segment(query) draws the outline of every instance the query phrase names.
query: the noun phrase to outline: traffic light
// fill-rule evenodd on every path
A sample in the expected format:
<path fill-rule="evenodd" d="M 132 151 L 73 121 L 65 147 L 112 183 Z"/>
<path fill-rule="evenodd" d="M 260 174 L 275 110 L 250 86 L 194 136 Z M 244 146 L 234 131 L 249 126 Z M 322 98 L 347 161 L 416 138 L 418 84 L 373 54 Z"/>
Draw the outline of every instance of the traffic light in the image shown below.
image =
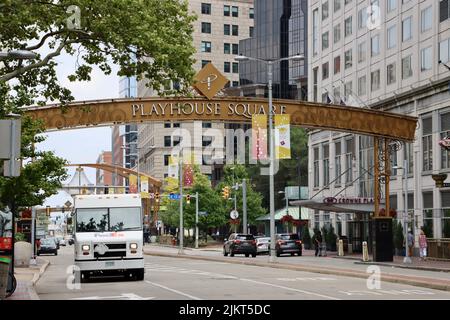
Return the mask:
<path fill-rule="evenodd" d="M 224 199 L 228 199 L 230 194 L 230 191 L 228 186 L 226 186 L 222 188 L 222 196 Z"/>
<path fill-rule="evenodd" d="M 191 198 L 190 194 L 187 194 L 186 197 L 186 203 L 189 204 L 190 204 L 190 196 Z"/>
<path fill-rule="evenodd" d="M 160 197 L 159 192 L 156 192 L 155 195 L 155 201 L 158 202 L 160 201 Z"/>

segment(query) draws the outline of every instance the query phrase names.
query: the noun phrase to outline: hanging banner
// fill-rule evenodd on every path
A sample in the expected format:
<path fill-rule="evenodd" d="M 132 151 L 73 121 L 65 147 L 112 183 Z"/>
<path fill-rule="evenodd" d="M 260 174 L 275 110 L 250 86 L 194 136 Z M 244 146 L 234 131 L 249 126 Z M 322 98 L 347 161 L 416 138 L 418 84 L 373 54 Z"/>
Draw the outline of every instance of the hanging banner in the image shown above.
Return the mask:
<path fill-rule="evenodd" d="M 194 174 L 193 165 L 191 164 L 187 164 L 183 165 L 183 186 L 186 187 L 190 187 L 193 185 L 194 179 Z"/>
<path fill-rule="evenodd" d="M 267 154 L 267 122 L 268 120 L 267 115 L 254 114 L 252 117 L 252 159 L 256 160 L 261 159 L 267 159 L 268 155 Z"/>
<path fill-rule="evenodd" d="M 179 169 L 178 160 L 178 156 L 171 156 L 169 157 L 168 174 L 168 178 L 169 180 L 178 181 Z"/>
<path fill-rule="evenodd" d="M 135 175 L 130 175 L 129 178 L 129 193 L 137 193 L 137 176 Z"/>
<path fill-rule="evenodd" d="M 118 187 L 120 188 L 115 188 L 117 189 L 117 193 L 120 194 L 124 194 L 125 192 L 125 188 L 123 187 Z"/>
<path fill-rule="evenodd" d="M 142 176 L 140 176 L 140 180 L 141 188 L 140 186 L 141 194 L 141 198 L 146 199 L 144 198 L 149 198 L 149 184 L 148 177 Z"/>
<path fill-rule="evenodd" d="M 275 151 L 276 159 L 291 159 L 290 132 L 290 115 L 286 114 L 281 115 L 274 115 L 275 125 L 274 130 L 275 146 Z"/>
<path fill-rule="evenodd" d="M 115 188 L 109 187 L 108 190 L 108 194 L 112 194 L 116 193 L 115 190 Z"/>

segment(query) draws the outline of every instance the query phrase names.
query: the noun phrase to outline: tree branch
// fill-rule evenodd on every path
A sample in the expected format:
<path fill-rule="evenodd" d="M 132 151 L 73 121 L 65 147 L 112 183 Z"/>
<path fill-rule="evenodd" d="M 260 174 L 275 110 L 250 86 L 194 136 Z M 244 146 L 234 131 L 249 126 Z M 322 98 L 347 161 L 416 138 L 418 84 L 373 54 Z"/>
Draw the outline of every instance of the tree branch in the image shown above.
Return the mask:
<path fill-rule="evenodd" d="M 29 51 L 38 49 L 39 48 L 44 44 L 47 38 L 60 34 L 66 33 L 67 32 L 80 33 L 85 35 L 89 35 L 90 34 L 82 30 L 70 29 L 62 29 L 62 30 L 51 32 L 43 36 L 43 37 L 39 43 L 35 45 L 27 47 L 23 50 L 29 50 Z"/>

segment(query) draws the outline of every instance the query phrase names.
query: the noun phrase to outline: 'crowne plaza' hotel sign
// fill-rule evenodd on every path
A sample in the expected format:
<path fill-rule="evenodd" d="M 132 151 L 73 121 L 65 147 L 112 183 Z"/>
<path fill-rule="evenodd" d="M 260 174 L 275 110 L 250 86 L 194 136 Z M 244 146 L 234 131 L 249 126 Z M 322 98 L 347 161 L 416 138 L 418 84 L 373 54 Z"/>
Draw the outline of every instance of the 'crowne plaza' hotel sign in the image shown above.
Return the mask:
<path fill-rule="evenodd" d="M 228 81 L 212 64 L 207 64 L 196 76 L 194 86 L 201 96 L 195 97 L 153 97 L 99 100 L 74 102 L 69 104 L 63 109 L 58 104 L 41 107 L 29 107 L 25 109 L 25 113 L 36 119 L 42 119 L 48 131 L 59 129 L 77 128 L 90 126 L 135 123 L 151 121 L 196 121 L 251 122 L 253 114 L 269 114 L 269 105 L 267 99 L 259 98 L 224 96 L 217 97 L 217 93 L 222 89 Z M 414 140 L 417 118 L 404 115 L 369 109 L 304 101 L 273 99 L 272 109 L 274 114 L 288 114 L 292 125 L 336 131 L 340 131 L 410 141 Z"/>

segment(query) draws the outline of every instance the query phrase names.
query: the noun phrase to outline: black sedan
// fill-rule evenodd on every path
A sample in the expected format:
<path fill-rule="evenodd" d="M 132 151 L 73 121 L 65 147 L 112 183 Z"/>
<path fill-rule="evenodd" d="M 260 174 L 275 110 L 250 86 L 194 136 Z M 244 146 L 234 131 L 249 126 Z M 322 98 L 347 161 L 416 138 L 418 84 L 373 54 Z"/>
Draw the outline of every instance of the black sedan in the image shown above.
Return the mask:
<path fill-rule="evenodd" d="M 46 254 L 52 254 L 57 255 L 57 247 L 53 239 L 42 239 L 38 250 L 37 255 Z"/>
<path fill-rule="evenodd" d="M 228 239 L 226 239 L 223 248 L 223 255 L 227 257 L 229 253 L 232 258 L 236 254 L 245 254 L 246 258 L 252 255 L 252 257 L 256 257 L 257 251 L 256 245 L 256 241 L 253 235 L 249 234 L 244 234 L 232 233 Z"/>
<path fill-rule="evenodd" d="M 283 234 L 277 234 L 276 237 L 276 247 L 275 245 L 276 252 L 276 256 L 280 256 L 282 254 L 286 253 L 290 253 L 292 256 L 297 253 L 300 257 L 302 254 L 302 243 L 297 234 L 292 234 L 287 233 Z"/>

